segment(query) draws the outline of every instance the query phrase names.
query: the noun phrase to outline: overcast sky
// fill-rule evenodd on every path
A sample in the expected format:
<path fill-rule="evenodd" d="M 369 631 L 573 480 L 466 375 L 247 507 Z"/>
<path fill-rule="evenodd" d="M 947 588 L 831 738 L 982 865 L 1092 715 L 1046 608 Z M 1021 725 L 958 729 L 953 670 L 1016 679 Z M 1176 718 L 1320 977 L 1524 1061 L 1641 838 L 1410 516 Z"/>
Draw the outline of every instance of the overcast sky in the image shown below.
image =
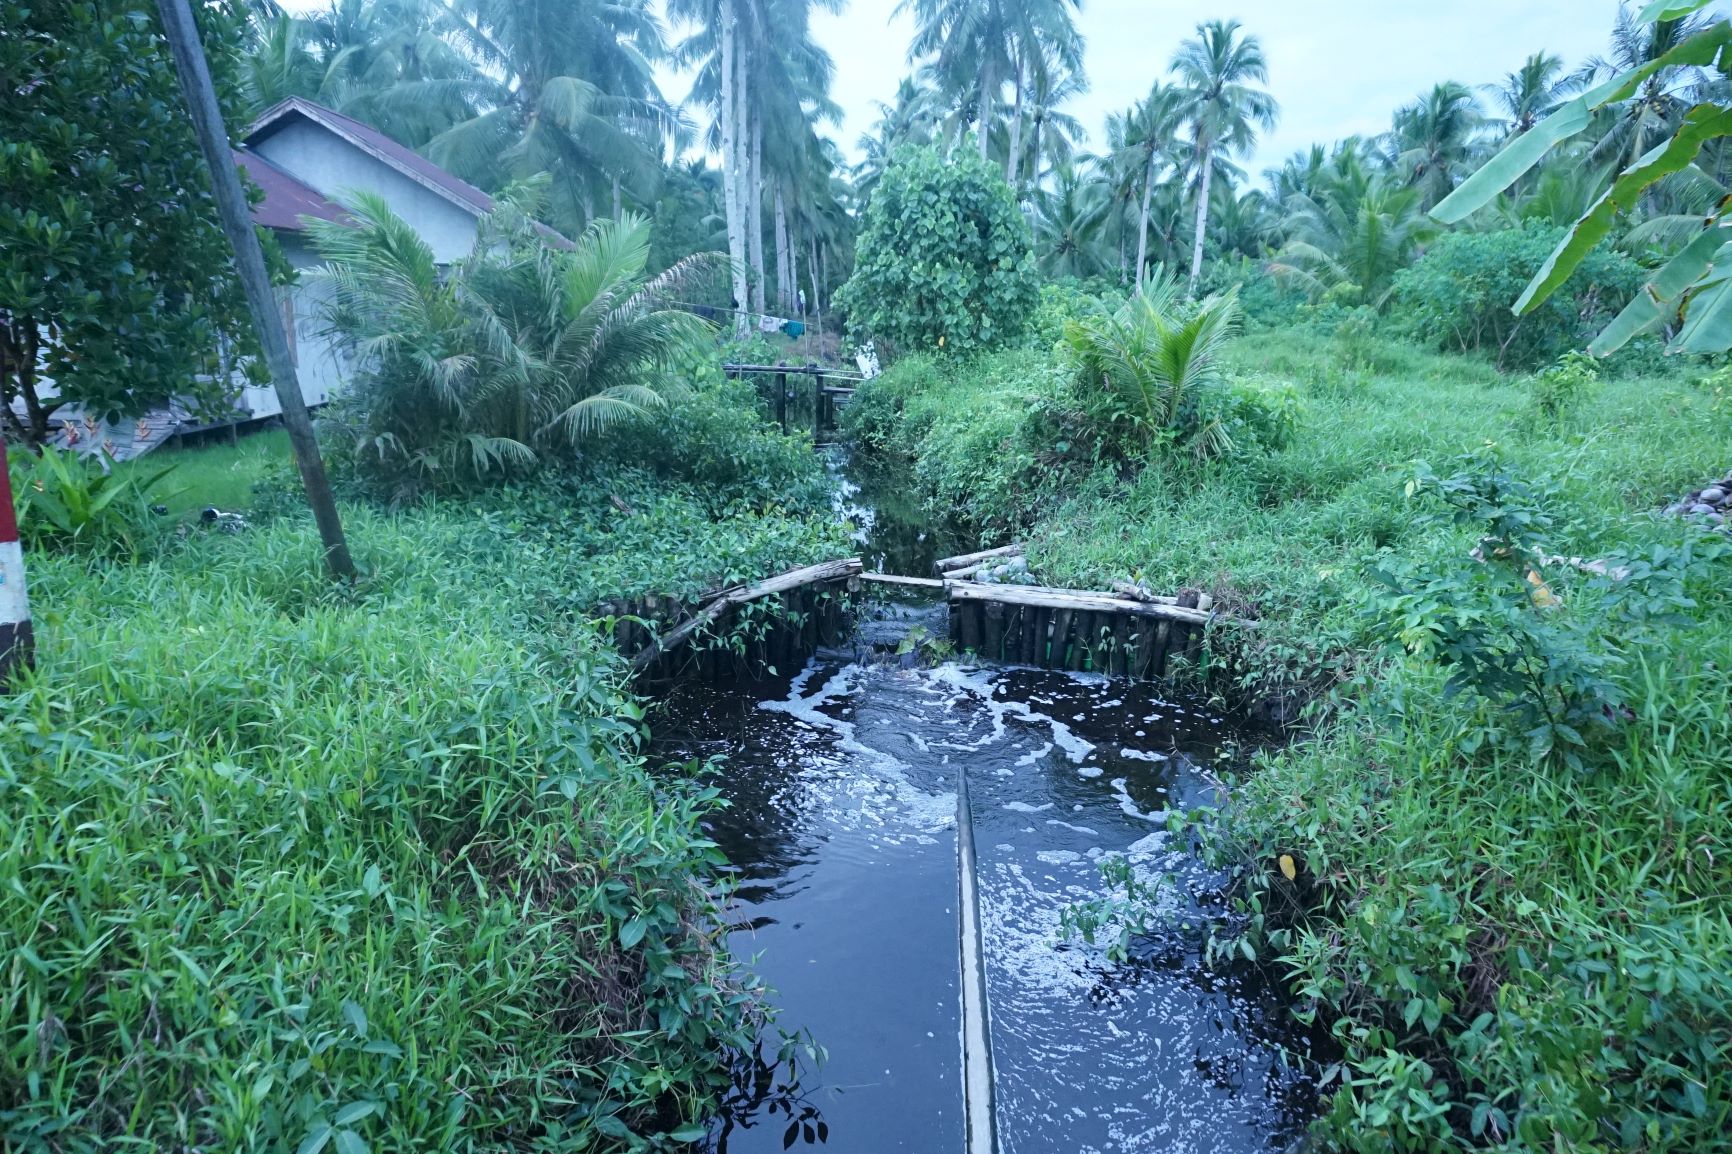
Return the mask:
<path fill-rule="evenodd" d="M 1310 143 L 1384 131 L 1395 108 L 1441 80 L 1454 79 L 1473 85 L 1495 81 L 1540 49 L 1564 56 L 1571 66 L 1604 49 L 1617 12 L 1617 0 L 1083 0 L 1077 22 L 1086 42 L 1085 62 L 1092 89 L 1072 109 L 1098 144 L 1105 118 L 1146 95 L 1153 81 L 1164 75 L 1177 46 L 1203 20 L 1234 17 L 1262 41 L 1270 67 L 1270 89 L 1283 109 L 1278 127 L 1260 145 L 1249 169 L 1254 174 Z M 911 24 L 907 17 L 893 17 L 895 0 L 852 0 L 842 15 L 817 14 L 814 33 L 836 62 L 835 98 L 848 115 L 837 137 L 852 157 L 856 138 L 876 120 L 873 100 L 889 100 L 904 73 Z"/>
<path fill-rule="evenodd" d="M 1618 0 L 1083 0 L 1078 23 L 1086 42 L 1086 69 L 1093 88 L 1072 109 L 1098 144 L 1106 115 L 1146 95 L 1152 81 L 1164 75 L 1176 47 L 1203 19 L 1236 18 L 1262 41 L 1270 68 L 1270 89 L 1283 108 L 1279 126 L 1261 142 L 1247 167 L 1253 175 L 1308 144 L 1385 130 L 1393 110 L 1439 81 L 1452 79 L 1475 85 L 1492 82 L 1518 67 L 1526 56 L 1541 49 L 1563 56 L 1571 67 L 1604 49 L 1617 12 Z M 857 139 L 877 118 L 873 101 L 889 101 L 907 68 L 911 21 L 895 13 L 895 0 L 849 0 L 842 14 L 815 14 L 814 33 L 836 62 L 833 96 L 846 115 L 841 127 L 827 130 L 853 158 Z M 663 88 L 672 99 L 684 99 L 689 86 L 684 77 L 665 75 Z M 286 0 L 285 7 L 302 12 L 324 6 L 327 0 Z"/>

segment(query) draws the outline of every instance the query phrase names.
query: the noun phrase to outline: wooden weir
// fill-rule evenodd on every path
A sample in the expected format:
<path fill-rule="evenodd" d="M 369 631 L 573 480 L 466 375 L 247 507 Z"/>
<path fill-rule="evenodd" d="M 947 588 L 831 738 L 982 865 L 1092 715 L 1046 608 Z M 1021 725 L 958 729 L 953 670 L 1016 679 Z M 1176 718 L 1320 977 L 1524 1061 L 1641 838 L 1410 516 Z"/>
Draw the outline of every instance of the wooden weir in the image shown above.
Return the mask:
<path fill-rule="evenodd" d="M 1179 659 L 1194 663 L 1201 655 L 1207 626 L 1212 619 L 1208 595 L 1190 589 L 1175 596 L 1158 596 L 1130 583 L 1116 583 L 1114 594 L 1008 583 L 982 583 L 968 580 L 986 566 L 1020 556 L 1024 546 L 1013 544 L 938 561 L 934 569 L 949 601 L 950 638 L 960 651 L 972 652 L 989 661 L 1144 678 L 1166 677 Z"/>
<path fill-rule="evenodd" d="M 758 583 L 715 590 L 691 602 L 655 596 L 609 602 L 601 608 L 613 619 L 615 645 L 630 661 L 632 673 L 664 677 L 683 671 L 714 677 L 792 670 L 821 647 L 839 645 L 851 631 L 852 597 L 864 582 L 942 592 L 948 602 L 949 634 L 957 649 L 988 661 L 1145 679 L 1169 676 L 1179 661 L 1197 662 L 1212 614 L 1208 596 L 1191 589 L 1172 597 L 1157 596 L 1136 585 L 1118 582 L 1113 593 L 958 579 L 956 573 L 975 574 L 983 564 L 1019 555 L 1021 546 L 1008 546 L 937 563 L 940 576 L 929 578 L 863 572 L 861 558 L 845 558 L 796 569 Z"/>

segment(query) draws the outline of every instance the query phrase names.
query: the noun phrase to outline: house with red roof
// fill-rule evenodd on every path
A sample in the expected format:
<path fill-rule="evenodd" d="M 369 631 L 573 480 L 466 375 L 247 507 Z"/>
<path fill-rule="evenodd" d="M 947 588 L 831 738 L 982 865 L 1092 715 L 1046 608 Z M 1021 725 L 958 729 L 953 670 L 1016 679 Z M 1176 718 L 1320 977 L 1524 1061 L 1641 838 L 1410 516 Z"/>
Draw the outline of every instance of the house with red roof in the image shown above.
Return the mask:
<path fill-rule="evenodd" d="M 292 97 L 263 112 L 234 153 L 236 163 L 264 194 L 252 211 L 255 222 L 271 231 L 290 264 L 305 274 L 322 264 L 307 232 L 309 220 L 342 221 L 346 215 L 339 202 L 354 191 L 382 196 L 394 213 L 421 233 L 440 263 L 455 261 L 472 251 L 480 221 L 494 210 L 493 198 L 377 130 L 309 100 Z M 352 370 L 349 355 L 326 334 L 322 308 L 324 287 L 316 276 L 303 275 L 282 293 L 283 316 L 302 391 L 310 407 L 324 404 L 341 388 Z M 198 429 L 190 414 L 176 407 L 137 420 L 111 424 L 64 411 L 58 443 L 85 451 L 100 446 L 120 460 L 143 453 L 174 434 Z M 278 416 L 281 410 L 273 387 L 241 383 L 235 399 L 234 422 L 241 423 Z M 569 248 L 567 239 L 544 227 L 541 232 L 550 244 Z"/>

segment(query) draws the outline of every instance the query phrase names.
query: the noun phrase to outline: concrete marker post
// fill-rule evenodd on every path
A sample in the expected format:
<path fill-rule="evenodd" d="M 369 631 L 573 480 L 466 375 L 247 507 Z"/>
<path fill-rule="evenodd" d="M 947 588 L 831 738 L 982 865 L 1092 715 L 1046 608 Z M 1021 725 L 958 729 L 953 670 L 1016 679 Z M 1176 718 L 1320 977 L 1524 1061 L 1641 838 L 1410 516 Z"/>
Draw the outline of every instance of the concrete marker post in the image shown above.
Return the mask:
<path fill-rule="evenodd" d="M 27 600 L 23 557 L 11 490 L 5 438 L 0 434 L 0 692 L 7 692 L 15 675 L 31 667 L 33 659 L 33 635 Z"/>

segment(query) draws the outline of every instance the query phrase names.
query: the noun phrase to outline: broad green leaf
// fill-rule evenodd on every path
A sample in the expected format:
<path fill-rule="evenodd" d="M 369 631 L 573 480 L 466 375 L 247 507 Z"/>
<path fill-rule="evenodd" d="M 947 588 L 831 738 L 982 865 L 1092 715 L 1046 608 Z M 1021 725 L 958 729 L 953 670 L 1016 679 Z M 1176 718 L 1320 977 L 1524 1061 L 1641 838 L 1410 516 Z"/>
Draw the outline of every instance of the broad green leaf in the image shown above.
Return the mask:
<path fill-rule="evenodd" d="M 341 1005 L 341 1012 L 345 1021 L 360 1039 L 365 1040 L 368 1035 L 368 1020 L 364 1009 L 357 1003 L 351 1000 L 344 1000 Z"/>
<path fill-rule="evenodd" d="M 1704 104 L 1690 110 L 1676 134 L 1628 167 L 1568 233 L 1516 303 L 1515 311 L 1523 316 L 1548 298 L 1575 270 L 1584 258 L 1609 234 L 1619 211 L 1633 207 L 1646 189 L 1658 181 L 1683 170 L 1692 163 L 1707 140 L 1732 134 L 1732 109 Z"/>
<path fill-rule="evenodd" d="M 622 925 L 618 935 L 621 946 L 627 949 L 633 948 L 641 942 L 648 928 L 648 922 L 643 917 L 634 917 Z"/>
<path fill-rule="evenodd" d="M 1431 210 L 1432 218 L 1446 224 L 1458 223 L 1488 203 L 1532 168 L 1557 144 L 1584 131 L 1590 123 L 1590 109 L 1583 97 L 1566 104 L 1509 144 Z"/>
<path fill-rule="evenodd" d="M 333 1125 L 338 1126 L 346 1126 L 365 1118 L 380 1110 L 378 1103 L 370 1100 L 359 1100 L 350 1103 L 338 1110 L 333 1119 Z"/>
<path fill-rule="evenodd" d="M 369 1149 L 367 1144 L 357 1132 L 350 1130 L 340 1130 L 335 1133 L 335 1149 L 338 1154 L 369 1154 Z"/>
<path fill-rule="evenodd" d="M 1706 353 L 1723 352 L 1732 347 L 1732 279 L 1724 279 L 1695 293 L 1688 304 L 1685 324 L 1668 350 L 1675 353 Z"/>
<path fill-rule="evenodd" d="M 672 1140 L 678 1142 L 695 1142 L 704 1138 L 708 1132 L 705 1126 L 697 1124 L 687 1124 L 669 1132 L 668 1137 Z"/>
<path fill-rule="evenodd" d="M 1639 23 L 1647 23 L 1678 19 L 1692 14 L 1708 6 L 1714 0 L 1655 0 L 1638 14 L 1637 19 Z"/>
<path fill-rule="evenodd" d="M 1725 266 L 1732 255 L 1732 246 L 1726 242 L 1727 231 L 1717 225 L 1703 231 L 1665 265 L 1637 293 L 1620 313 L 1591 343 L 1588 351 L 1594 356 L 1606 356 L 1616 351 L 1634 337 L 1650 329 L 1676 312 L 1685 292 L 1698 283 L 1711 268 Z"/>
<path fill-rule="evenodd" d="M 296 1154 L 319 1154 L 330 1141 L 333 1133 L 331 1126 L 323 1121 L 319 1121 L 312 1126 L 298 1147 Z"/>

